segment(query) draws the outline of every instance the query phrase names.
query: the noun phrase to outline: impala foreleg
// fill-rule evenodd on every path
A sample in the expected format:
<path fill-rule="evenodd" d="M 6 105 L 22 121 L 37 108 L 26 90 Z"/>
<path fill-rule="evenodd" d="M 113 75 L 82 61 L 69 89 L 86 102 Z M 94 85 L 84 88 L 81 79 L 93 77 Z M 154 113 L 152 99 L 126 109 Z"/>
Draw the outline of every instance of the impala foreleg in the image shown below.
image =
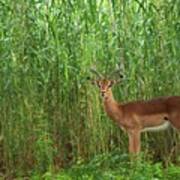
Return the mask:
<path fill-rule="evenodd" d="M 134 130 L 133 131 L 129 131 L 128 133 L 129 139 L 129 153 L 132 154 L 138 154 L 140 151 L 141 146 L 140 137 L 140 131 Z"/>

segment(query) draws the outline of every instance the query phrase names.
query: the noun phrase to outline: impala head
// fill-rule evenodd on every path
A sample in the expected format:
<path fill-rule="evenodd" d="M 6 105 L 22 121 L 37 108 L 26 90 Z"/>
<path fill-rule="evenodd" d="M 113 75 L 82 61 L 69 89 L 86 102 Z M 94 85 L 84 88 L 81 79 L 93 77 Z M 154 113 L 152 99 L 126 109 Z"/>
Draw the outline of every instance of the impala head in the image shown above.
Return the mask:
<path fill-rule="evenodd" d="M 107 78 L 104 77 L 94 69 L 91 69 L 91 71 L 97 75 L 99 79 L 97 80 L 92 80 L 92 84 L 96 85 L 99 88 L 101 96 L 105 99 L 107 99 L 111 94 L 111 89 L 113 86 L 114 85 L 120 82 L 120 80 L 113 80 L 109 77 L 113 75 L 112 74 L 116 73 L 115 72 L 111 73 L 111 75 Z M 123 78 L 122 74 L 121 76 L 120 74 L 120 78 Z"/>
<path fill-rule="evenodd" d="M 97 86 L 99 89 L 102 97 L 105 98 L 109 96 L 109 91 L 110 93 L 112 86 L 117 82 L 115 80 L 101 79 L 102 80 L 98 80 L 92 81 L 92 84 L 98 85 Z"/>

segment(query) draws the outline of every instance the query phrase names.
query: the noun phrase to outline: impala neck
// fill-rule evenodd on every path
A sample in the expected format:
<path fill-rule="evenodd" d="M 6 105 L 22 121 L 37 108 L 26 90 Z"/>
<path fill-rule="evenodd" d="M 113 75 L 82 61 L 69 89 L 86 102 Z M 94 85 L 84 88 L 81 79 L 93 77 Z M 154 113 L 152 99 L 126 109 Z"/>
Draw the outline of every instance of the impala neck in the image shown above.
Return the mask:
<path fill-rule="evenodd" d="M 103 100 L 105 111 L 106 111 L 108 116 L 112 119 L 117 122 L 120 122 L 122 119 L 122 114 L 123 114 L 121 105 L 117 103 L 113 96 L 112 90 L 110 88 L 107 93 L 106 91 L 106 95 Z"/>
<path fill-rule="evenodd" d="M 103 99 L 104 103 L 111 102 L 115 102 L 113 94 L 111 89 L 109 89 L 106 93 L 106 94 Z"/>

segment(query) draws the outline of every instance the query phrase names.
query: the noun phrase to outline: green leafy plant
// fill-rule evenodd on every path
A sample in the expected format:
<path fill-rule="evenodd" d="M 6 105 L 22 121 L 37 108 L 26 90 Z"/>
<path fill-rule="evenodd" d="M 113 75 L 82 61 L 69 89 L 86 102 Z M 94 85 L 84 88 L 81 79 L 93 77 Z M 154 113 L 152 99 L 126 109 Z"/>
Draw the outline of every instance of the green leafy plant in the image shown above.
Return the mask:
<path fill-rule="evenodd" d="M 13 177 L 19 174 L 28 176 L 35 168 L 39 171 L 44 172 L 52 168 L 59 169 L 73 165 L 79 157 L 83 162 L 89 160 L 98 154 L 102 154 L 101 161 L 93 159 L 95 166 L 98 170 L 95 174 L 99 176 L 99 171 L 108 178 L 115 176 L 118 171 L 103 174 L 101 166 L 110 168 L 126 157 L 122 156 L 106 157 L 107 152 L 111 152 L 116 148 L 120 150 L 120 154 L 127 152 L 127 136 L 107 118 L 102 108 L 98 92 L 87 79 L 90 67 L 94 66 L 104 74 L 108 74 L 115 69 L 117 63 L 121 63 L 124 70 L 125 79 L 121 84 L 113 89 L 116 98 L 123 102 L 139 99 L 147 99 L 158 96 L 179 94 L 180 90 L 179 62 L 180 56 L 179 46 L 180 40 L 179 9 L 180 5 L 178 0 L 144 0 L 137 0 L 133 1 L 127 0 L 101 0 L 81 1 L 73 0 L 69 1 L 55 0 L 42 1 L 38 0 L 27 1 L 23 0 L 0 0 L 0 7 L 0 115 L 0 134 L 3 138 L 0 145 L 3 149 L 0 153 L 1 160 L 0 167 L 7 176 Z M 154 134 L 145 134 L 143 138 L 143 151 L 154 162 L 162 161 L 167 165 L 172 162 L 177 164 L 179 135 L 172 129 L 167 131 Z M 142 164 L 134 175 L 138 178 L 144 168 Z M 90 164 L 88 178 L 92 179 L 91 170 L 94 166 Z M 158 171 L 158 165 L 155 170 L 150 167 L 145 172 Z M 126 173 L 126 162 L 122 167 L 122 172 Z M 159 179 L 162 175 L 156 175 Z"/>

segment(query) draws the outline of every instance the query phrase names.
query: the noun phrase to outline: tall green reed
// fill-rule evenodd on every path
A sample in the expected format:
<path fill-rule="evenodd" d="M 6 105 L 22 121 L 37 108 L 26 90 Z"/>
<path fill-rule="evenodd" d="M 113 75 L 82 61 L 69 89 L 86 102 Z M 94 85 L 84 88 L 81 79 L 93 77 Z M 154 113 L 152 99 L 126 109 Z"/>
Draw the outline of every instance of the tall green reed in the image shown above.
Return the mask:
<path fill-rule="evenodd" d="M 1 36 L 0 45 L 0 72 L 1 76 L 0 87 L 0 108 L 1 114 L 0 129 L 3 139 L 0 143 L 2 147 L 1 155 L 3 162 L 2 166 L 9 174 L 18 171 L 28 171 L 34 168 L 43 171 L 53 166 L 58 167 L 69 165 L 79 159 L 87 159 L 102 152 L 108 152 L 116 148 L 121 149 L 123 153 L 127 152 L 127 137 L 106 116 L 103 110 L 97 89 L 91 86 L 87 79 L 90 67 L 94 66 L 104 74 L 109 74 L 120 61 L 124 68 L 125 79 L 120 86 L 114 88 L 115 97 L 123 102 L 139 99 L 148 99 L 155 96 L 179 94 L 180 88 L 178 82 L 180 78 L 179 73 L 179 63 L 180 53 L 178 49 L 180 40 L 179 9 L 179 2 L 175 0 L 147 1 L 122 1 L 97 1 L 93 0 L 89 1 L 18 1 L 3 0 L 0 4 L 0 32 Z M 166 161 L 176 160 L 178 156 L 178 135 L 172 130 L 154 134 L 146 133 L 143 138 L 143 149 L 147 154 L 151 154 L 154 158 Z"/>

